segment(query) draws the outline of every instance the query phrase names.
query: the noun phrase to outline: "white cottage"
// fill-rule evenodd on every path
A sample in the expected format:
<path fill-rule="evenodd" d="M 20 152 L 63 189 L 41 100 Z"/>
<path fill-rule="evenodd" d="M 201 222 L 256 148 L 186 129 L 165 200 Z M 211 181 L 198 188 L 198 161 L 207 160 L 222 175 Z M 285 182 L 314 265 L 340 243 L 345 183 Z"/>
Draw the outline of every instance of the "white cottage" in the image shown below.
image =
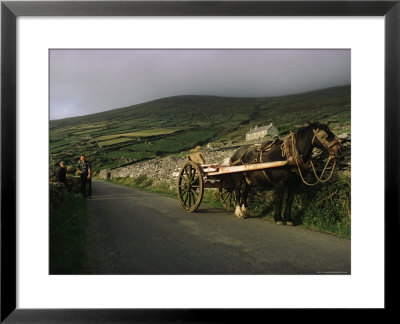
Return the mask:
<path fill-rule="evenodd" d="M 271 122 L 270 125 L 261 127 L 255 126 L 255 128 L 250 128 L 250 129 L 246 134 L 246 141 L 249 141 L 257 139 L 262 138 L 268 135 L 273 136 L 277 136 L 278 134 L 278 130 Z"/>

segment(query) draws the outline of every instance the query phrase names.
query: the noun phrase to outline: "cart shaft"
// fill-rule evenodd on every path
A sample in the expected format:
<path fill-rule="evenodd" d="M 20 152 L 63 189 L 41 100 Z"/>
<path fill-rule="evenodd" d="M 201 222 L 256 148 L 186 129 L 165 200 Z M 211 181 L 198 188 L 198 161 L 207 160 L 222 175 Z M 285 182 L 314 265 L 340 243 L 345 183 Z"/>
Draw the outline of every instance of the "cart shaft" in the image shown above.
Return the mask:
<path fill-rule="evenodd" d="M 288 161 L 277 161 L 273 162 L 266 162 L 262 163 L 248 164 L 232 166 L 219 166 L 218 168 L 214 168 L 218 171 L 211 172 L 207 172 L 206 175 L 212 176 L 225 174 L 242 172 L 251 171 L 261 170 L 264 169 L 280 167 L 284 166 L 288 164 Z"/>

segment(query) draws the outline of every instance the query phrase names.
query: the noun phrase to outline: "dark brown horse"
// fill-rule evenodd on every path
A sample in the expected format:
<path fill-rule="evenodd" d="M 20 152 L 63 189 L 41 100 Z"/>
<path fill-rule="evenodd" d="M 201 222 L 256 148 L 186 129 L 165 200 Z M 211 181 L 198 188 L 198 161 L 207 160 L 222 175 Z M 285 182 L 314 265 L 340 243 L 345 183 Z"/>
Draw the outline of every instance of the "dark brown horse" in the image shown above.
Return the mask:
<path fill-rule="evenodd" d="M 291 214 L 291 209 L 294 196 L 295 187 L 299 184 L 301 180 L 300 176 L 308 170 L 313 148 L 317 147 L 329 153 L 331 158 L 336 157 L 340 149 L 340 143 L 327 125 L 318 123 L 309 123 L 309 125 L 301 128 L 287 136 L 285 140 L 276 139 L 273 141 L 266 142 L 258 146 L 254 145 L 246 146 L 239 149 L 233 154 L 230 160 L 231 165 L 249 164 L 254 163 L 280 161 L 288 161 L 287 165 L 280 167 L 255 171 L 233 174 L 232 177 L 236 199 L 235 216 L 239 218 L 245 218 L 248 216 L 247 205 L 247 199 L 250 187 L 261 187 L 273 190 L 275 191 L 275 208 L 274 219 L 277 224 L 282 224 L 293 225 Z M 281 214 L 283 197 L 286 190 L 287 192 L 286 206 L 283 218 Z"/>

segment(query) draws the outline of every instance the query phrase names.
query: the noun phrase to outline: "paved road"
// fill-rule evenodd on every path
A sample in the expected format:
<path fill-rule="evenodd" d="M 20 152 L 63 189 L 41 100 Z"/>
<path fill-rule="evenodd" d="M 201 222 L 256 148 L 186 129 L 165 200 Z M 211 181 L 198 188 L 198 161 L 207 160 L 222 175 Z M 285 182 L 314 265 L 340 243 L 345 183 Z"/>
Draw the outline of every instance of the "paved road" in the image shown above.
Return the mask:
<path fill-rule="evenodd" d="M 215 209 L 202 205 L 196 213 L 186 213 L 175 199 L 108 183 L 96 181 L 93 185 L 93 198 L 87 201 L 88 223 L 87 261 L 85 265 L 85 273 L 94 274 L 319 274 L 327 273 L 350 274 L 350 240 L 297 227 L 281 226 L 260 218 L 241 220 L 236 219 L 233 214 L 220 209 Z"/>

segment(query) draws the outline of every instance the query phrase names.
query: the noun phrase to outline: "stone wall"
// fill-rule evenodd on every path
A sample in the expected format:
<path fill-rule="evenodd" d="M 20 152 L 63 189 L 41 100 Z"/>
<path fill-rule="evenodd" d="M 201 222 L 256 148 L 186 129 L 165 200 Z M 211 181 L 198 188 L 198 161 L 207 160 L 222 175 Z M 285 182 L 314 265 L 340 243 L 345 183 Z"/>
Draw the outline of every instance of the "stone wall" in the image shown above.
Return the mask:
<path fill-rule="evenodd" d="M 180 169 L 186 161 L 187 157 L 172 157 L 155 158 L 147 161 L 141 162 L 126 166 L 109 170 L 101 170 L 99 176 L 100 179 L 124 177 L 132 177 L 136 178 L 144 175 L 154 180 L 155 183 L 160 182 L 167 182 L 174 186 Z M 234 147 L 227 147 L 215 149 L 203 149 L 201 150 L 206 159 L 206 163 L 209 164 L 213 163 L 222 164 L 231 157 L 234 151 L 238 149 L 238 145 Z M 351 164 L 350 158 L 351 156 L 351 138 L 350 134 L 342 134 L 337 137 L 341 140 L 343 147 L 341 155 L 338 159 L 337 170 L 343 171 L 346 170 L 350 170 Z M 313 155 L 313 160 L 315 161 L 322 160 L 321 152 L 316 151 Z"/>
<path fill-rule="evenodd" d="M 102 170 L 99 174 L 99 178 L 106 179 L 109 173 L 109 178 L 128 177 L 132 177 L 136 178 L 144 175 L 152 179 L 156 182 L 167 182 L 173 185 L 175 185 L 178 173 L 180 169 L 187 160 L 187 157 L 178 157 L 170 156 L 172 157 L 155 158 L 148 161 L 140 162 L 127 166 L 109 170 Z M 236 148 L 210 150 L 204 150 L 202 151 L 206 159 L 206 163 L 217 163 L 221 164 L 232 155 Z"/>

